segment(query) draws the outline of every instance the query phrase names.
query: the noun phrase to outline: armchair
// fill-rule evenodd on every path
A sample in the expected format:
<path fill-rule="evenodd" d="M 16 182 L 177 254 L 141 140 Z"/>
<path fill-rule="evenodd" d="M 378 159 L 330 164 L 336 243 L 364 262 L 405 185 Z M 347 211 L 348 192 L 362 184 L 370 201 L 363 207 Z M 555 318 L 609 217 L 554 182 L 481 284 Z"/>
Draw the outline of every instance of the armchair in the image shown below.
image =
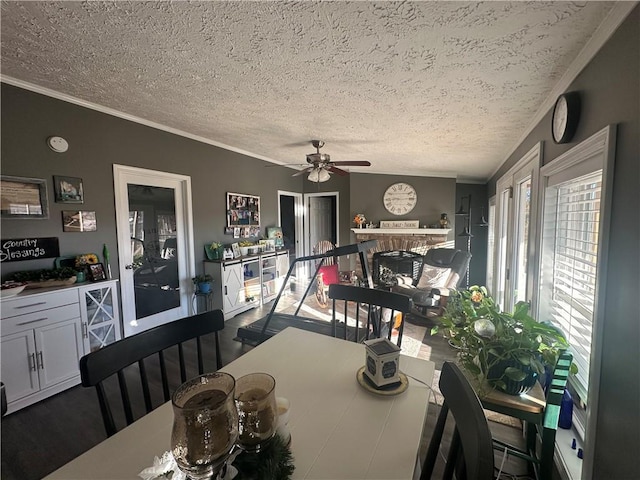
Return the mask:
<path fill-rule="evenodd" d="M 424 256 L 421 273 L 417 280 L 406 282 L 399 281 L 391 290 L 407 295 L 413 300 L 413 312 L 426 317 L 430 311 L 440 316 L 445 306 L 451 290 L 459 286 L 466 274 L 472 254 L 460 250 L 447 248 L 432 248 Z"/>

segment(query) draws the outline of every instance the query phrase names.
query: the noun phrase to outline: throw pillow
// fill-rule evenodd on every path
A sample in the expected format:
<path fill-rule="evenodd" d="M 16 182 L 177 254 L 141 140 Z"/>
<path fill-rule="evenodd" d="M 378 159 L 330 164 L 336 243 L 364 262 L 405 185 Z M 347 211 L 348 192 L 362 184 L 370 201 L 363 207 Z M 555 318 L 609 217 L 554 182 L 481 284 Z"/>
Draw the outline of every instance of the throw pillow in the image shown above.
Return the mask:
<path fill-rule="evenodd" d="M 422 289 L 443 288 L 448 286 L 448 282 L 451 272 L 451 268 L 436 267 L 428 265 L 423 266 L 422 274 L 416 287 Z"/>

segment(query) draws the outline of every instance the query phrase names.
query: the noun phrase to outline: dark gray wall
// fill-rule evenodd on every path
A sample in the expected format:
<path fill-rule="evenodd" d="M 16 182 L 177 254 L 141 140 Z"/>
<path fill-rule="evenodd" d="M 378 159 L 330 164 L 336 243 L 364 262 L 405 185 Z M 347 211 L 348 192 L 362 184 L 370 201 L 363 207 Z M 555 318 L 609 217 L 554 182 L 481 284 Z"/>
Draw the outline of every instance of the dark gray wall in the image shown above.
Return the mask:
<path fill-rule="evenodd" d="M 469 246 L 472 256 L 469 268 L 469 285 L 486 285 L 487 244 L 488 232 L 488 227 L 481 227 L 477 225 L 480 221 L 483 214 L 487 219 L 487 210 L 488 206 L 487 202 L 486 185 L 474 184 L 464 184 L 460 183 L 456 185 L 456 204 L 455 211 L 458 212 L 462 201 L 462 197 L 471 195 L 471 207 L 470 230 L 473 236 L 468 244 L 468 237 L 462 237 L 458 235 L 464 230 L 465 224 L 465 217 L 450 215 L 448 220 L 455 224 L 455 244 L 456 248 L 466 252 Z M 464 208 L 466 209 L 468 205 L 468 201 L 465 197 L 464 202 Z"/>
<path fill-rule="evenodd" d="M 212 241 L 231 243 L 233 238 L 224 234 L 227 191 L 261 196 L 262 234 L 268 226 L 276 226 L 278 221 L 277 189 L 301 192 L 303 183 L 300 177 L 290 177 L 294 170 L 277 166 L 246 156 L 18 88 L 2 83 L 2 94 L 1 171 L 3 175 L 43 178 L 48 181 L 49 220 L 1 220 L 1 238 L 39 237 L 52 236 L 59 238 L 61 255 L 73 255 L 90 252 L 101 254 L 103 242 L 110 247 L 113 275 L 118 275 L 118 263 L 113 184 L 113 163 L 187 175 L 191 176 L 193 203 L 194 240 L 197 261 L 204 258 L 203 245 Z M 81 177 L 84 183 L 85 203 L 80 205 L 54 203 L 53 175 Z M 97 232 L 81 233 L 66 233 L 62 231 L 62 209 L 95 210 L 97 219 Z M 1 265 L 3 278 L 13 271 L 53 267 L 53 259 L 5 263 Z M 50 135 L 63 136 L 71 146 L 66 153 L 58 154 L 49 149 L 45 142 Z"/>
<path fill-rule="evenodd" d="M 356 227 L 351 220 L 358 213 L 364 213 L 368 221 L 377 224 L 382 220 L 419 220 L 421 225 L 438 223 L 441 213 L 446 212 L 451 219 L 454 212 L 456 189 L 456 181 L 452 178 L 419 177 L 396 175 L 386 175 L 359 173 L 351 175 L 350 218 L 350 228 Z M 389 213 L 385 208 L 383 202 L 383 195 L 387 188 L 396 182 L 404 182 L 413 186 L 417 193 L 417 203 L 413 210 L 406 215 L 396 216 Z M 453 232 L 449 232 L 449 240 L 454 238 Z M 355 235 L 351 238 L 355 240 Z"/>
<path fill-rule="evenodd" d="M 601 373 L 598 390 L 599 402 L 596 412 L 597 430 L 588 434 L 595 439 L 595 449 L 584 454 L 591 456 L 585 463 L 593 465 L 593 479 L 637 479 L 640 471 L 640 386 L 640 335 L 638 305 L 640 278 L 639 192 L 640 188 L 640 7 L 636 7 L 623 24 L 569 87 L 568 91 L 580 91 L 582 100 L 582 113 L 576 135 L 570 144 L 555 145 L 550 137 L 551 110 L 489 183 L 489 193 L 494 195 L 496 180 L 537 142 L 543 140 L 544 164 L 548 163 L 609 124 L 617 124 L 617 135 L 608 256 L 608 268 L 606 272 L 606 287 L 599 300 L 605 304 L 605 315 L 597 320 L 605 326 L 602 340 Z"/>

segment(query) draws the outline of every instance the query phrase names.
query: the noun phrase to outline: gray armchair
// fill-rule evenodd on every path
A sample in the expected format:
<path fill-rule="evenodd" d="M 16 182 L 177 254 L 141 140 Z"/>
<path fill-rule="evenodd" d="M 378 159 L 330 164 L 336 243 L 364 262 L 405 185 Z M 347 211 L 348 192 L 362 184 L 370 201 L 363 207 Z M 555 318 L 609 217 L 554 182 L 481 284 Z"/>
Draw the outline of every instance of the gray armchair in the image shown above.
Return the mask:
<path fill-rule="evenodd" d="M 398 284 L 394 286 L 392 290 L 409 296 L 413 300 L 414 312 L 426 317 L 430 312 L 439 316 L 446 305 L 450 290 L 457 288 L 462 282 L 465 277 L 471 257 L 470 253 L 455 249 L 443 248 L 435 248 L 427 251 L 424 257 L 421 273 L 417 280 L 403 282 L 400 278 Z"/>

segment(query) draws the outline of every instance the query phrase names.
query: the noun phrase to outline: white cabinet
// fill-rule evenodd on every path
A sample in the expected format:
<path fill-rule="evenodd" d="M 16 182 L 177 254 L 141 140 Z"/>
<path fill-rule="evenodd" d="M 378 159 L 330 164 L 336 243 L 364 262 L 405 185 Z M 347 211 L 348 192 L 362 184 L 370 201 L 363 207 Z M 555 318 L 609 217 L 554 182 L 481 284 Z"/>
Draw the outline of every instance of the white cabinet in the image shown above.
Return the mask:
<path fill-rule="evenodd" d="M 88 353 L 99 349 L 121 338 L 119 320 L 119 312 L 117 298 L 117 281 L 113 280 L 79 287 L 78 291 L 79 295 L 82 320 L 82 330 L 84 341 L 84 352 Z"/>
<path fill-rule="evenodd" d="M 220 261 L 204 261 L 204 272 L 213 276 L 213 308 L 223 310 L 226 319 L 272 300 L 277 294 L 282 281 L 288 270 L 288 252 L 268 252 L 232 260 Z"/>
<path fill-rule="evenodd" d="M 2 317 L 1 324 L 1 379 L 5 386 L 8 403 L 8 411 L 13 412 L 80 383 L 79 360 L 84 354 L 97 349 L 120 338 L 120 324 L 117 297 L 117 281 L 111 280 L 92 284 L 76 285 L 59 289 L 26 290 L 16 297 L 4 299 L 0 304 Z"/>

